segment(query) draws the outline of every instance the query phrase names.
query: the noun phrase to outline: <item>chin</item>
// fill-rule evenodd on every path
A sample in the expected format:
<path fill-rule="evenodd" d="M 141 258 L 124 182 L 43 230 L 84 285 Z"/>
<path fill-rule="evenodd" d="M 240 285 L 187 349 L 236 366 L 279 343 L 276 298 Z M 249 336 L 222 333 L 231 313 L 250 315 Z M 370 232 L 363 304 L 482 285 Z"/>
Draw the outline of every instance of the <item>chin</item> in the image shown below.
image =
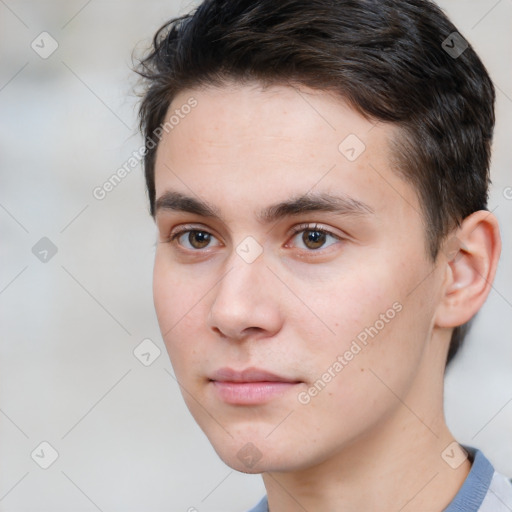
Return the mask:
<path fill-rule="evenodd" d="M 296 447 L 292 449 L 280 440 L 276 443 L 261 437 L 245 437 L 234 438 L 226 441 L 225 436 L 222 441 L 209 439 L 216 452 L 225 464 L 237 471 L 248 474 L 258 474 L 268 472 L 285 472 L 299 470 L 308 467 L 311 463 L 306 454 L 302 454 Z"/>
<path fill-rule="evenodd" d="M 263 454 L 254 456 L 250 454 L 240 454 L 239 452 L 226 454 L 218 451 L 217 453 L 224 463 L 236 471 L 248 474 L 259 474 L 267 472 L 282 471 L 287 471 L 291 469 L 285 464 L 277 464 L 275 460 L 268 460 Z"/>

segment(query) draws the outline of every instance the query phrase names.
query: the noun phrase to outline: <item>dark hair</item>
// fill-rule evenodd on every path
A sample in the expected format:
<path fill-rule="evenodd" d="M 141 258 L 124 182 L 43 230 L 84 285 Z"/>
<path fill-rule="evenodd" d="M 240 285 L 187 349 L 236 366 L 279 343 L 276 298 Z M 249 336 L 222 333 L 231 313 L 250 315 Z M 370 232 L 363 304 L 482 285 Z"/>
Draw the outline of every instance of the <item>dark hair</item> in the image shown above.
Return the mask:
<path fill-rule="evenodd" d="M 140 125 L 146 141 L 144 164 L 151 214 L 154 215 L 155 191 L 154 171 L 157 146 L 153 134 L 162 125 L 170 103 L 178 92 L 196 87 L 222 85 L 230 81 L 303 86 L 336 93 L 366 118 L 397 124 L 399 135 L 392 145 L 398 173 L 416 188 L 423 212 L 428 250 L 434 262 L 446 235 L 471 213 L 487 208 L 490 150 L 494 124 L 494 87 L 482 62 L 439 7 L 427 0 L 204 0 L 193 13 L 170 20 L 155 35 L 151 51 L 140 64 L 138 72 L 144 78 L 145 92 L 140 108 Z M 463 340 L 468 324 L 454 328 L 447 363 L 452 359 Z"/>

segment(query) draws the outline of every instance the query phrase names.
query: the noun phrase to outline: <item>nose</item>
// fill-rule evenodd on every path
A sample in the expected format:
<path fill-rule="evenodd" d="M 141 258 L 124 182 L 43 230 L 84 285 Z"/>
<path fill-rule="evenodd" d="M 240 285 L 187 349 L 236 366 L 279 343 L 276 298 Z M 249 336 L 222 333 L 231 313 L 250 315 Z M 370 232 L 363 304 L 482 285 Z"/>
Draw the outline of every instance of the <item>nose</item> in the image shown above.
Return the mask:
<path fill-rule="evenodd" d="M 281 328 L 283 319 L 275 286 L 275 279 L 262 257 L 251 263 L 247 263 L 235 254 L 233 260 L 233 265 L 220 281 L 214 290 L 214 297 L 208 317 L 208 324 L 211 329 L 223 337 L 234 340 L 241 340 L 250 336 L 258 335 L 264 337 L 274 336 Z"/>

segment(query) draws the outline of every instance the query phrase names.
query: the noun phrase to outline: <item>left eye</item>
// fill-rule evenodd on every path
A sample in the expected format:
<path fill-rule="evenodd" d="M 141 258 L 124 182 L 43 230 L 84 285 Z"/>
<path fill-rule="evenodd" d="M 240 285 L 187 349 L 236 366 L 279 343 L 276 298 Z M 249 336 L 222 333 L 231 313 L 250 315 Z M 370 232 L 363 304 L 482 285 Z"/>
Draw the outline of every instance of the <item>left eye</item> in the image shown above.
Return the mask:
<path fill-rule="evenodd" d="M 312 250 L 316 250 L 327 247 L 339 241 L 339 238 L 328 232 L 321 229 L 304 229 L 296 233 L 292 239 L 295 245 L 302 249 Z"/>

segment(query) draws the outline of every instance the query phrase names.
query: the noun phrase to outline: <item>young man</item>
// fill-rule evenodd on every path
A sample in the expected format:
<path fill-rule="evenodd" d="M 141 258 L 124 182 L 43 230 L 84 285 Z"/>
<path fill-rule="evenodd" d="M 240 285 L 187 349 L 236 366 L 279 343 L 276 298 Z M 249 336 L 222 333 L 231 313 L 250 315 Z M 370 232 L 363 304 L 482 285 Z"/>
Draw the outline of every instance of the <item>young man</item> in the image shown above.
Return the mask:
<path fill-rule="evenodd" d="M 443 411 L 443 374 L 463 339 L 467 324 L 487 299 L 501 250 L 497 218 L 487 210 L 490 148 L 494 122 L 494 89 L 482 62 L 438 7 L 426 0 L 206 0 L 193 13 L 171 21 L 159 31 L 141 70 L 148 86 L 139 112 L 146 141 L 145 170 L 150 204 L 159 234 L 154 271 L 154 299 L 160 327 L 187 406 L 221 458 L 231 467 L 249 473 L 262 473 L 268 495 L 252 511 L 315 511 L 492 512 L 512 510 L 512 488 L 480 451 L 459 445 L 446 426 Z"/>

